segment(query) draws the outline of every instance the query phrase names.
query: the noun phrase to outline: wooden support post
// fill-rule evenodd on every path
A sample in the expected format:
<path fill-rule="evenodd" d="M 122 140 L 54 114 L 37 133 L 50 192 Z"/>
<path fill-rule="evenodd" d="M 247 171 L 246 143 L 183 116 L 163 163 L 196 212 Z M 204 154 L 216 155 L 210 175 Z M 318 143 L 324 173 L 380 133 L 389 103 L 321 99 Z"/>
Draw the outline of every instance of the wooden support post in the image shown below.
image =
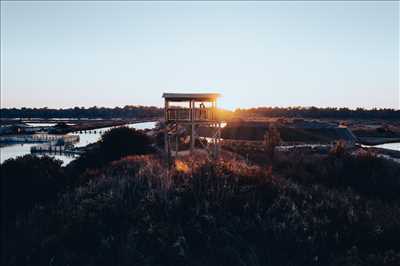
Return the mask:
<path fill-rule="evenodd" d="M 211 120 L 216 120 L 214 119 L 215 117 L 214 118 L 215 114 L 215 101 L 212 101 L 211 116 Z"/>
<path fill-rule="evenodd" d="M 168 145 L 168 151 L 167 155 L 168 159 L 168 163 L 170 163 L 172 151 L 172 147 L 171 140 L 172 136 L 168 135 L 168 143 L 167 141 Z"/>
<path fill-rule="evenodd" d="M 176 133 L 175 142 L 176 140 L 175 145 L 175 159 L 177 159 L 178 155 L 179 144 L 178 129 L 178 123 L 176 126 Z"/>
<path fill-rule="evenodd" d="M 217 157 L 218 159 L 220 153 L 220 149 L 221 133 L 221 123 L 219 122 L 218 121 L 217 132 L 218 130 L 217 135 Z"/>
<path fill-rule="evenodd" d="M 190 144 L 191 154 L 193 155 L 195 147 L 195 132 L 194 115 L 194 109 L 195 103 L 194 101 L 190 101 L 190 109 L 191 127 L 191 131 Z"/>
<path fill-rule="evenodd" d="M 193 154 L 195 147 L 195 126 L 194 122 L 192 122 L 191 127 L 191 153 Z"/>
<path fill-rule="evenodd" d="M 213 127 L 215 131 L 213 138 L 214 148 L 214 156 L 216 160 L 217 158 L 217 124 L 215 123 L 214 122 Z"/>
<path fill-rule="evenodd" d="M 165 115 L 164 118 L 164 143 L 165 153 L 168 159 L 169 152 L 169 148 L 168 141 L 169 143 L 168 132 L 168 104 L 169 106 L 168 100 L 165 100 L 164 115 Z"/>
<path fill-rule="evenodd" d="M 165 125 L 164 134 L 164 146 L 166 155 L 168 155 L 168 130 L 167 125 Z"/>

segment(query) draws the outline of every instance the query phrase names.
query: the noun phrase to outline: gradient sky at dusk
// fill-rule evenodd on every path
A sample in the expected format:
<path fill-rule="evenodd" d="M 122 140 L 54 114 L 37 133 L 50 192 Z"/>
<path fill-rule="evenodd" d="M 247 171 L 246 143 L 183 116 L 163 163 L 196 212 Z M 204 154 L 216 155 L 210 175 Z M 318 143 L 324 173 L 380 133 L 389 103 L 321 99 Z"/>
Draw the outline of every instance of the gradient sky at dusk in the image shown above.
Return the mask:
<path fill-rule="evenodd" d="M 399 2 L 391 2 L 224 2 L 62 2 L 58 1 L 42 2 L 7 2 L 1 1 L 1 107 L 47 107 L 153 105 L 162 106 L 162 92 L 220 92 L 223 96 L 220 101 L 222 107 L 229 108 L 261 106 L 318 106 L 399 108 Z"/>

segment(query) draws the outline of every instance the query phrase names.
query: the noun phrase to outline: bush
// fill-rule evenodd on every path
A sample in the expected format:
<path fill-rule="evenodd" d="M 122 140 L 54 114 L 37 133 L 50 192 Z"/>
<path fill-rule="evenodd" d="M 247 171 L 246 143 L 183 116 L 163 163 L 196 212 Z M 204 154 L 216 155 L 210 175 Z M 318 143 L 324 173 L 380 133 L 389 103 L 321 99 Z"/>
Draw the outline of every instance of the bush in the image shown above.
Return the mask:
<path fill-rule="evenodd" d="M 100 152 L 104 155 L 104 160 L 108 162 L 119 159 L 125 156 L 130 155 L 147 154 L 153 151 L 150 138 L 144 133 L 135 129 L 126 127 L 120 127 L 107 131 L 102 137 L 100 144 Z"/>
<path fill-rule="evenodd" d="M 129 155 L 135 155 L 148 154 L 154 152 L 151 139 L 144 133 L 135 129 L 126 127 L 119 127 L 110 130 L 103 134 L 102 138 L 97 145 L 95 145 L 80 157 L 68 165 L 67 170 L 70 176 L 79 177 L 86 169 L 94 169 L 104 167 L 110 162 Z M 76 182 L 81 183 L 78 179 Z"/>
<path fill-rule="evenodd" d="M 321 184 L 335 190 L 350 188 L 364 196 L 386 200 L 397 200 L 400 193 L 400 165 L 396 163 L 383 158 L 376 157 L 368 153 L 364 155 L 355 156 L 341 152 L 334 153 L 327 156 L 313 155 L 305 155 L 300 153 L 281 156 L 281 160 L 277 163 L 275 169 L 288 178 L 304 184 Z"/>
<path fill-rule="evenodd" d="M 25 156 L 7 160 L 2 164 L 0 166 L 2 185 L 2 198 L 5 202 L 8 210 L 12 210 L 18 213 L 26 212 L 31 209 L 35 204 L 45 204 L 54 201 L 59 193 L 66 188 L 66 184 L 67 180 L 61 167 L 62 161 L 45 156 L 40 158 L 32 155 L 27 155 Z"/>
<path fill-rule="evenodd" d="M 271 161 L 265 148 L 260 145 L 255 145 L 242 143 L 238 145 L 233 144 L 228 146 L 230 150 L 238 153 L 250 161 L 257 164 L 268 166 L 273 166 L 274 171 L 278 173 L 282 176 L 300 183 L 309 185 L 314 184 L 323 185 L 335 190 L 341 190 L 350 188 L 364 196 L 378 198 L 382 200 L 397 200 L 400 193 L 400 164 L 377 156 L 370 152 L 363 152 L 356 154 L 350 154 L 348 149 L 345 148 L 344 143 L 340 141 L 329 151 L 324 152 L 314 151 L 311 149 L 295 149 L 288 152 L 277 152 L 275 161 Z"/>
<path fill-rule="evenodd" d="M 103 166 L 86 170 L 79 178 L 85 180 L 63 192 L 64 177 L 60 162 L 47 158 L 26 157 L 8 161 L 1 167 L 3 191 L 16 192 L 15 201 L 25 197 L 25 204 L 10 206 L 24 213 L 3 228 L 14 226 L 13 230 L 6 230 L 5 265 L 223 265 L 400 265 L 400 247 L 396 244 L 400 238 L 400 165 L 374 156 L 370 153 L 354 156 L 345 151 L 321 154 L 294 151 L 288 154 L 278 153 L 274 162 L 265 163 L 266 152 L 263 145 L 242 143 L 231 147 L 248 155 L 250 163 L 230 154 L 224 154 L 220 160 L 209 161 L 207 157 L 199 155 L 175 161 L 175 168 L 167 168 L 165 162 L 153 155 L 128 156 L 118 160 L 119 156 L 135 152 L 150 152 L 150 142 L 136 151 L 132 143 L 125 149 L 120 139 L 134 137 L 130 130 L 122 129 L 106 136 L 92 151 L 91 166 Z M 28 173 L 35 173 L 41 178 L 31 180 Z M 106 151 L 113 154 L 109 157 L 103 156 Z M 115 148 L 124 150 L 116 153 Z"/>
<path fill-rule="evenodd" d="M 20 226 L 27 223 L 29 214 L 35 206 L 40 207 L 53 204 L 56 201 L 58 194 L 66 189 L 67 181 L 63 170 L 61 166 L 62 162 L 48 157 L 42 157 L 40 158 L 30 155 L 7 160 L 0 165 L 1 181 L 1 194 L 2 206 L 1 211 L 2 233 L 2 253 L 4 261 L 16 259 L 20 246 L 25 243 L 25 233 L 20 230 Z M 37 223 L 33 226 L 40 226 Z M 7 263 L 2 265 L 8 265 Z"/>
<path fill-rule="evenodd" d="M 400 261 L 400 249 L 396 243 L 400 236 L 400 210 L 399 205 L 365 198 L 350 190 L 332 190 L 326 186 L 315 184 L 299 184 L 293 180 L 281 178 L 266 173 L 265 169 L 235 159 L 212 162 L 195 158 L 191 161 L 181 161 L 175 169 L 165 170 L 159 160 L 153 157 L 142 156 L 126 158 L 112 163 L 107 167 L 91 173 L 95 178 L 82 187 L 64 194 L 56 208 L 49 211 L 36 210 L 30 217 L 30 222 L 24 230 L 32 241 L 20 256 L 25 265 L 49 264 L 64 265 L 287 265 L 398 265 Z M 182 170 L 181 164 L 186 164 L 190 170 Z"/>

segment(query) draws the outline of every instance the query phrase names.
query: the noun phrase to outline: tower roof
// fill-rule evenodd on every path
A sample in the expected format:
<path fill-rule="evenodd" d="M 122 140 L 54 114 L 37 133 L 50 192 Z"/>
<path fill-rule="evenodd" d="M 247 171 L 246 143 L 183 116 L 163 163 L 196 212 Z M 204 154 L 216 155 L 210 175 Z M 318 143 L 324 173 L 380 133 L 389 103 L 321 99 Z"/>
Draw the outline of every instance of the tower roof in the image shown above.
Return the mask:
<path fill-rule="evenodd" d="M 163 93 L 162 97 L 169 100 L 178 101 L 183 101 L 194 100 L 205 101 L 209 100 L 210 101 L 215 100 L 222 95 L 218 94 L 220 93 Z"/>

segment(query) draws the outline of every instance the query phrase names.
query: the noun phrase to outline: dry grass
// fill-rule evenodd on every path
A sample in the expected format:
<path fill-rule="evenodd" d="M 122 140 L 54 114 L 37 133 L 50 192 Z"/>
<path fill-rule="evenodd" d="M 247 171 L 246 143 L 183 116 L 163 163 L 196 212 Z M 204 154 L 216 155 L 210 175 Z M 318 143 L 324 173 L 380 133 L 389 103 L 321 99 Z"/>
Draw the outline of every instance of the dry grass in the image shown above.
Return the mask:
<path fill-rule="evenodd" d="M 17 251 L 12 265 L 175 265 L 370 265 L 400 265 L 400 249 L 396 243 L 400 237 L 400 204 L 398 199 L 386 200 L 376 191 L 372 194 L 364 193 L 352 182 L 358 180 L 372 169 L 374 176 L 381 173 L 387 175 L 399 170 L 395 166 L 385 164 L 373 157 L 350 159 L 341 153 L 319 157 L 299 156 L 280 158 L 275 162 L 257 163 L 251 158 L 247 161 L 234 153 L 225 151 L 219 160 L 210 160 L 202 154 L 178 158 L 170 169 L 158 155 L 128 156 L 101 169 L 86 172 L 86 183 L 63 194 L 55 206 L 35 208 L 26 221 L 17 229 L 16 238 L 25 242 Z M 337 181 L 332 173 L 343 173 L 347 168 L 356 178 Z M 370 179 L 384 189 L 387 179 Z M 247 151 L 255 151 L 257 147 L 241 147 Z M 366 172 L 361 169 L 367 165 L 373 167 Z M 391 166 L 389 173 L 380 168 Z"/>

